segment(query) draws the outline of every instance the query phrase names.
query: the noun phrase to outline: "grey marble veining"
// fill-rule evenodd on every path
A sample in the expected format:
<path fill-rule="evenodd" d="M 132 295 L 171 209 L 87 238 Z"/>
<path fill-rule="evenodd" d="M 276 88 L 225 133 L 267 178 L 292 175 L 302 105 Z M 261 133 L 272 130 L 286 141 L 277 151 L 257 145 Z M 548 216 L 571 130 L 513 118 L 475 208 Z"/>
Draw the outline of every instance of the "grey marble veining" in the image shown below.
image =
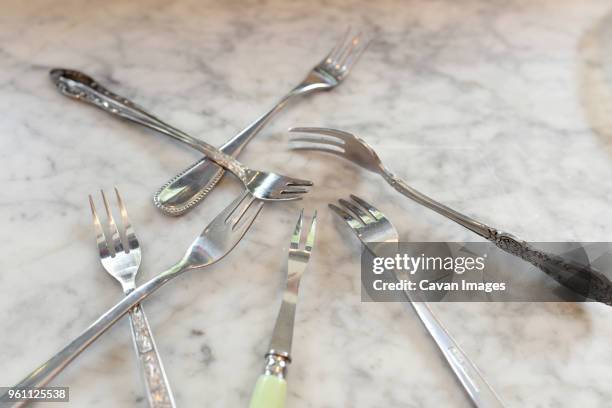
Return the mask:
<path fill-rule="evenodd" d="M 313 178 L 317 188 L 301 203 L 267 205 L 253 229 L 226 260 L 212 267 L 183 276 L 146 301 L 147 310 L 179 407 L 245 407 L 261 367 L 282 291 L 288 237 L 300 206 L 320 209 L 319 241 L 302 285 L 289 382 L 289 407 L 470 407 L 467 399 L 408 305 L 361 303 L 357 241 L 325 210 L 325 204 L 352 192 L 371 200 L 393 220 L 405 240 L 467 240 L 475 238 L 460 227 L 398 195 L 378 178 L 345 162 L 318 154 L 292 154 L 286 150 L 287 126 L 329 126 L 351 131 L 367 139 L 396 172 L 429 196 L 528 240 L 610 240 L 612 184 L 612 4 L 607 0 L 463 1 L 233 1 L 223 2 L 3 1 L 0 17 L 0 158 L 2 162 L 0 205 L 0 294 L 3 327 L 0 333 L 0 386 L 11 385 L 83 330 L 98 315 L 120 299 L 114 283 L 100 267 L 94 245 L 86 194 L 117 185 L 123 193 L 143 249 L 142 282 L 176 261 L 193 238 L 239 191 L 239 185 L 228 176 L 203 204 L 181 219 L 163 217 L 152 205 L 151 194 L 170 177 L 197 158 L 198 154 L 167 138 L 124 123 L 59 95 L 47 77 L 50 67 L 78 68 L 145 106 L 169 122 L 218 146 L 246 125 L 298 81 L 328 51 L 348 24 L 374 34 L 374 41 L 344 85 L 330 93 L 308 98 L 273 122 L 245 151 L 240 159 L 254 167 Z M 611 405 L 612 312 L 599 304 L 454 304 L 432 306 L 509 407 L 603 407 Z M 53 382 L 70 386 L 73 407 L 145 407 L 126 320 L 118 323 Z"/>

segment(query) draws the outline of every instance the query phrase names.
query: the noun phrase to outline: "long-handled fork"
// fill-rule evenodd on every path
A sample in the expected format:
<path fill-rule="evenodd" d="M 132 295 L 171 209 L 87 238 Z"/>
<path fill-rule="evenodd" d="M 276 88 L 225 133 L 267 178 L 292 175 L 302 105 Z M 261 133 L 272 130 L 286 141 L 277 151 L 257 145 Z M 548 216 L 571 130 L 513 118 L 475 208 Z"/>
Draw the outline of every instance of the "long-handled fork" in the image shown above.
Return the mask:
<path fill-rule="evenodd" d="M 304 133 L 304 135 L 295 136 L 291 138 L 292 148 L 296 150 L 316 150 L 340 156 L 368 170 L 379 174 L 394 188 L 403 195 L 461 225 L 491 242 L 504 251 L 520 258 L 534 265 L 564 286 L 583 296 L 608 304 L 612 304 L 612 281 L 602 273 L 587 266 L 566 260 L 559 256 L 542 251 L 508 233 L 500 231 L 463 214 L 440 203 L 411 187 L 403 180 L 386 168 L 374 150 L 363 140 L 349 133 L 338 130 L 323 128 L 292 128 L 290 132 Z"/>
<path fill-rule="evenodd" d="M 482 376 L 477 368 L 470 360 L 451 336 L 426 303 L 412 298 L 412 294 L 405 292 L 406 297 L 410 302 L 417 315 L 433 339 L 474 404 L 478 408 L 504 407 L 502 403 L 491 387 Z M 329 204 L 330 209 L 340 216 L 356 235 L 365 247 L 376 254 L 376 244 L 381 242 L 398 243 L 399 235 L 396 229 L 381 211 L 357 196 L 351 195 L 352 201 L 339 199 L 339 206 Z"/>
<path fill-rule="evenodd" d="M 291 352 L 296 310 L 300 281 L 308 263 L 314 245 L 316 226 L 316 210 L 313 216 L 310 228 L 306 233 L 302 233 L 303 219 L 303 210 L 302 210 L 292 235 L 289 250 L 286 287 L 284 291 L 281 306 L 279 311 L 268 351 L 265 356 L 266 362 L 263 374 L 259 377 L 254 390 L 250 404 L 250 408 L 284 408 L 286 399 L 286 376 L 288 366 L 291 362 Z"/>
<path fill-rule="evenodd" d="M 31 373 L 11 389 L 19 389 L 39 387 L 47 384 L 83 351 L 124 315 L 137 304 L 171 280 L 188 271 L 205 267 L 219 261 L 232 250 L 248 230 L 263 206 L 263 202 L 254 198 L 248 191 L 236 199 L 217 216 L 192 243 L 181 260 L 165 271 L 134 290 L 101 316 L 80 335 L 58 353 Z M 0 396 L 0 402 L 10 401 L 5 407 L 19 407 L 25 405 L 28 401 L 13 401 L 8 391 Z"/>
<path fill-rule="evenodd" d="M 109 113 L 156 130 L 182 142 L 206 155 L 211 160 L 220 166 L 228 170 L 242 182 L 246 189 L 250 191 L 256 198 L 263 200 L 293 200 L 300 199 L 308 190 L 304 187 L 313 186 L 311 181 L 289 177 L 278 174 L 251 169 L 237 160 L 232 156 L 201 140 L 193 137 L 167 124 L 129 100 L 113 93 L 104 88 L 91 78 L 84 74 L 77 71 L 62 69 L 53 69 L 50 73 L 51 78 L 63 94 L 82 100 L 100 108 Z"/>
<path fill-rule="evenodd" d="M 120 283 L 125 295 L 130 293 L 136 288 L 136 276 L 141 263 L 141 253 L 140 246 L 131 223 L 128 217 L 127 210 L 117 189 L 115 188 L 116 197 L 121 216 L 121 234 L 115 221 L 106 195 L 101 191 L 102 198 L 108 222 L 107 229 L 110 239 L 106 235 L 96 211 L 93 199 L 91 195 L 89 197 L 96 237 L 97 246 L 101 262 L 105 270 Z M 175 404 L 171 389 L 146 316 L 141 305 L 137 304 L 129 312 L 132 336 L 149 405 L 153 408 L 174 408 Z"/>
<path fill-rule="evenodd" d="M 222 146 L 219 150 L 226 155 L 236 157 L 254 136 L 259 133 L 267 123 L 291 101 L 308 94 L 320 91 L 330 90 L 341 84 L 368 45 L 360 34 L 353 35 L 349 29 L 339 43 L 311 70 L 303 81 L 287 94 L 270 110 L 252 123 Z M 89 103 L 113 115 L 139 124 L 185 142 L 206 154 L 201 148 L 194 145 L 195 138 L 189 136 L 184 132 L 162 121 L 125 97 L 117 95 L 105 88 L 92 78 L 80 72 L 66 69 L 53 69 L 50 78 L 64 95 Z M 223 176 L 225 170 L 205 157 L 185 170 L 165 184 L 154 196 L 154 202 L 164 213 L 177 216 L 183 214 L 201 201 Z M 291 198 L 297 198 L 298 190 L 284 188 L 291 194 Z"/>

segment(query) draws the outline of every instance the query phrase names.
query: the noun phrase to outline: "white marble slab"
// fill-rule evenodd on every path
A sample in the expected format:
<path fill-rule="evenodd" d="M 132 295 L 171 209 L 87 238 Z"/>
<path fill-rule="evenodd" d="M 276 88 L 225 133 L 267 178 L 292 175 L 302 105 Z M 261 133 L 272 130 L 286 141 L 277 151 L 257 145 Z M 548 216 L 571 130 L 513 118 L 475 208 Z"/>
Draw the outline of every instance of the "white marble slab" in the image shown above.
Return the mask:
<path fill-rule="evenodd" d="M 279 302 L 289 232 L 301 206 L 320 209 L 318 247 L 303 283 L 298 315 L 288 405 L 292 407 L 469 407 L 468 400 L 407 304 L 361 304 L 357 241 L 335 223 L 325 204 L 352 192 L 372 200 L 397 224 L 405 240 L 462 240 L 475 238 L 456 225 L 398 195 L 379 179 L 345 162 L 316 154 L 298 155 L 286 151 L 287 127 L 294 125 L 330 126 L 352 131 L 370 141 L 389 165 L 424 193 L 527 240 L 610 240 L 612 236 L 612 29 L 612 6 L 608 0 L 526 1 L 324 1 L 192 2 L 50 1 L 29 2 L 5 0 L 0 13 L 0 149 L 2 188 L 0 195 L 0 311 L 0 385 L 10 386 L 64 345 L 122 296 L 119 286 L 100 268 L 94 246 L 86 195 L 117 186 L 122 191 L 143 248 L 144 260 L 139 279 L 144 282 L 178 259 L 194 236 L 240 191 L 237 182 L 227 178 L 205 203 L 181 219 L 163 217 L 152 205 L 151 194 L 172 175 L 196 159 L 199 155 L 167 138 L 115 120 L 101 112 L 60 96 L 47 78 L 49 69 L 58 66 L 80 69 L 144 105 L 178 127 L 219 145 L 264 111 L 326 53 L 349 23 L 377 36 L 347 82 L 333 92 L 308 98 L 273 122 L 241 156 L 245 164 L 312 178 L 318 186 L 302 203 L 268 205 L 248 236 L 226 260 L 208 269 L 181 277 L 144 303 L 180 407 L 245 407 L 261 367 Z M 612 311 L 598 304 L 435 304 L 434 309 L 509 407 L 610 407 Z M 59 376 L 53 384 L 71 386 L 71 407 L 145 407 L 126 321 L 122 321 Z"/>

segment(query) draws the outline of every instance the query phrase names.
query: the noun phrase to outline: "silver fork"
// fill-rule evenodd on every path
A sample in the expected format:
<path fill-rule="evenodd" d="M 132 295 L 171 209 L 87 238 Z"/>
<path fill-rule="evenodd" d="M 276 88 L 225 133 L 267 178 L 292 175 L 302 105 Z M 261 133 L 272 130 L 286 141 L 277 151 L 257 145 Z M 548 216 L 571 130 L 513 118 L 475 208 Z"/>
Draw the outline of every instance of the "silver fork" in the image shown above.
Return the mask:
<path fill-rule="evenodd" d="M 291 138 L 292 148 L 296 150 L 316 150 L 340 156 L 368 170 L 381 175 L 392 187 L 405 196 L 461 225 L 496 245 L 500 249 L 510 254 L 518 257 L 534 265 L 564 286 L 583 296 L 588 297 L 607 304 L 612 304 L 612 282 L 602 273 L 587 266 L 566 260 L 559 256 L 542 251 L 508 233 L 500 231 L 450 208 L 440 203 L 411 187 L 403 180 L 386 168 L 374 150 L 363 140 L 349 133 L 338 130 L 323 128 L 301 128 L 290 128 L 290 132 L 305 133 Z"/>
<path fill-rule="evenodd" d="M 279 101 L 272 109 L 256 120 L 222 146 L 219 150 L 226 155 L 236 157 L 253 137 L 266 125 L 273 116 L 284 108 L 288 102 L 304 95 L 320 91 L 333 89 L 344 80 L 367 46 L 367 41 L 362 40 L 361 34 L 351 35 L 350 28 L 341 40 L 321 62 L 311 70 L 303 81 Z M 113 115 L 126 119 L 175 138 L 185 141 L 198 150 L 203 149 L 194 146 L 185 140 L 196 140 L 183 132 L 165 123 L 126 98 L 113 93 L 88 76 L 78 71 L 62 69 L 53 69 L 50 74 L 52 80 L 64 95 L 92 104 Z M 154 196 L 154 202 L 165 214 L 180 216 L 201 201 L 223 176 L 225 170 L 205 157 L 166 183 Z M 303 192 L 292 189 L 290 198 L 296 198 Z"/>
<path fill-rule="evenodd" d="M 201 140 L 193 137 L 165 123 L 126 98 L 112 93 L 100 85 L 94 80 L 81 72 L 63 69 L 53 69 L 50 73 L 51 78 L 62 93 L 68 96 L 84 101 L 100 108 L 109 113 L 156 130 L 182 142 L 206 155 L 211 160 L 220 166 L 228 170 L 240 180 L 246 188 L 256 197 L 262 200 L 293 200 L 300 199 L 308 190 L 303 187 L 313 186 L 311 181 L 289 177 L 278 174 L 251 169 L 237 160 L 232 156 Z"/>
<path fill-rule="evenodd" d="M 127 295 L 136 288 L 136 276 L 141 263 L 141 250 L 133 228 L 129 219 L 125 205 L 117 189 L 115 188 L 116 197 L 122 220 L 122 232 L 120 233 L 116 224 L 105 193 L 101 191 L 102 198 L 108 220 L 107 229 L 111 239 L 107 239 L 97 213 L 92 196 L 88 196 L 92 213 L 98 250 L 101 262 L 105 270 L 121 284 L 124 294 Z M 135 349 L 145 387 L 149 407 L 160 408 L 176 407 L 171 389 L 146 316 L 141 305 L 137 304 L 129 312 L 132 336 Z M 125 239 L 125 246 L 123 240 L 122 235 Z"/>
<path fill-rule="evenodd" d="M 419 318 L 433 339 L 475 406 L 479 408 L 490 407 L 503 407 L 502 402 L 491 387 L 482 376 L 477 368 L 469 359 L 426 303 L 414 298 L 415 294 L 404 292 Z M 354 195 L 350 195 L 351 201 L 340 199 L 339 206 L 329 204 L 330 209 L 340 216 L 357 236 L 364 246 L 376 255 L 376 244 L 382 242 L 399 243 L 399 234 L 395 228 L 382 212 L 364 200 Z M 401 276 L 395 276 L 400 280 Z"/>
<path fill-rule="evenodd" d="M 249 125 L 220 148 L 225 153 L 237 157 L 252 138 L 256 136 L 275 115 L 286 107 L 290 101 L 296 100 L 300 97 L 317 92 L 330 90 L 342 83 L 369 43 L 363 40 L 361 33 L 352 35 L 350 27 L 341 39 L 334 47 L 306 76 L 300 83 L 278 101 L 272 108 Z M 166 214 L 176 216 L 181 215 L 199 203 L 214 187 L 224 174 L 223 169 L 208 160 L 203 158 L 177 175 L 165 184 L 154 196 L 154 204 Z"/>
<path fill-rule="evenodd" d="M 172 279 L 188 271 L 208 266 L 220 260 L 232 250 L 248 230 L 263 207 L 263 202 L 253 197 L 247 190 L 223 210 L 202 232 L 193 242 L 181 260 L 168 269 L 132 291 L 114 306 L 101 316 L 80 335 L 50 359 L 33 371 L 25 378 L 12 388 L 32 388 L 44 386 L 58 374 L 84 350 L 90 345 L 132 308 Z M 28 401 L 13 401 L 2 407 L 21 407 Z M 0 396 L 0 401 L 10 401 L 9 394 L 8 390 Z"/>
<path fill-rule="evenodd" d="M 301 278 L 307 266 L 314 245 L 316 226 L 316 210 L 313 216 L 310 227 L 307 232 L 303 234 L 303 208 L 290 240 L 287 273 L 287 281 L 268 352 L 265 354 L 266 361 L 264 372 L 258 379 L 250 403 L 250 408 L 284 408 L 286 397 L 286 378 L 288 366 L 291 362 L 291 351 L 299 287 Z"/>

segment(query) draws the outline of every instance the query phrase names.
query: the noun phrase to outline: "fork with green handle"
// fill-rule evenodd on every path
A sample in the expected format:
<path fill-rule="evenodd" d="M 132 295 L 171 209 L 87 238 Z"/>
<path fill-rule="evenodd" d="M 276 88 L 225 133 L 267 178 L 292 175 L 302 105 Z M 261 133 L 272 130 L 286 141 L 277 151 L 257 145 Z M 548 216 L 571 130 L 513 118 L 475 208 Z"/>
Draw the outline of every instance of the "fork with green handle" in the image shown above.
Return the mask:
<path fill-rule="evenodd" d="M 265 356 L 266 360 L 264 372 L 258 379 L 250 403 L 250 408 L 281 408 L 285 406 L 287 388 L 286 375 L 288 366 L 291 361 L 291 348 L 300 280 L 306 268 L 314 244 L 316 225 L 316 210 L 313 216 L 310 228 L 306 233 L 302 235 L 303 214 L 302 210 L 291 238 L 288 260 L 287 275 L 287 282 L 279 312 L 268 351 Z"/>

